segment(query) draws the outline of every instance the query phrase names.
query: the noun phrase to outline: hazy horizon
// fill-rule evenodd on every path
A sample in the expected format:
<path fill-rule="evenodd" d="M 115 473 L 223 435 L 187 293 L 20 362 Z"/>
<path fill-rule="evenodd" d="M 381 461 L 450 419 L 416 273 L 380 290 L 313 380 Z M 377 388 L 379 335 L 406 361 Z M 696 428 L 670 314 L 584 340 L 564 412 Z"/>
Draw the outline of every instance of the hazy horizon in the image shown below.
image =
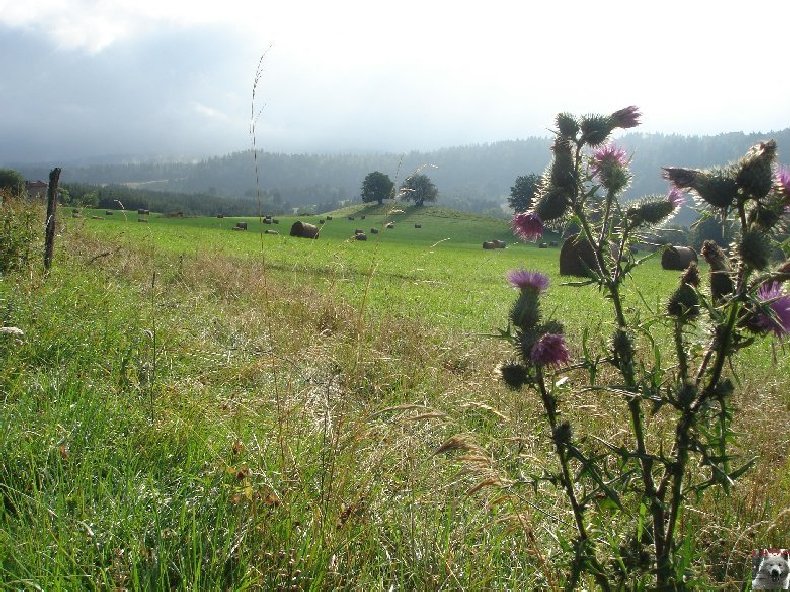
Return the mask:
<path fill-rule="evenodd" d="M 0 82 L 0 100 L 5 116 L 0 123 L 0 162 L 88 161 L 105 157 L 181 159 L 205 158 L 251 148 L 250 122 L 255 112 L 257 149 L 285 153 L 402 153 L 547 136 L 557 111 L 608 113 L 628 105 L 638 105 L 644 116 L 638 132 L 690 135 L 776 131 L 790 127 L 790 81 L 774 56 L 783 55 L 782 36 L 765 33 L 790 15 L 790 3 L 764 2 L 745 12 L 740 2 L 684 3 L 674 0 L 653 7 L 619 1 L 593 6 L 580 2 L 532 6 L 493 1 L 483 11 L 437 2 L 426 5 L 410 1 L 393 6 L 346 0 L 330 4 L 297 1 L 275 7 L 243 2 L 207 3 L 96 1 L 35 0 L 31 5 L 0 0 L 0 62 L 6 75 Z M 252 92 L 256 67 L 264 54 L 253 107 Z"/>

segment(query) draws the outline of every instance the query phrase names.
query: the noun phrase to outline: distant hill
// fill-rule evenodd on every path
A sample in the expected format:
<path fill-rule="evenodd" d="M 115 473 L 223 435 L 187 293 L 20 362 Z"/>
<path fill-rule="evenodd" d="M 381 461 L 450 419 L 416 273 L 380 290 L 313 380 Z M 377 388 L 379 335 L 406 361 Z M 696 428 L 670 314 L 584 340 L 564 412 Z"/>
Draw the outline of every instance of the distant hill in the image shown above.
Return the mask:
<path fill-rule="evenodd" d="M 257 163 L 260 183 L 267 209 L 286 211 L 300 206 L 326 212 L 349 200 L 359 200 L 360 186 L 365 175 L 375 170 L 385 173 L 398 183 L 417 171 L 427 174 L 439 189 L 439 203 L 454 208 L 491 214 L 499 213 L 516 177 L 530 173 L 542 173 L 550 159 L 550 138 L 544 137 L 446 148 L 428 152 L 410 152 L 402 155 L 389 153 L 309 154 L 257 153 Z M 148 189 L 252 200 L 257 194 L 255 164 L 252 151 L 241 151 L 196 162 L 141 162 L 117 164 L 101 164 L 63 169 L 61 181 L 101 184 L 134 184 Z M 705 167 L 738 159 L 753 143 L 772 137 L 779 143 L 781 162 L 790 162 L 785 154 L 790 154 L 790 127 L 777 132 L 753 134 L 730 133 L 713 136 L 691 136 L 631 133 L 615 140 L 633 154 L 632 167 L 635 179 L 626 197 L 633 198 L 652 193 L 664 193 L 668 187 L 661 177 L 661 166 Z M 45 178 L 53 163 L 18 168 L 27 178 Z"/>

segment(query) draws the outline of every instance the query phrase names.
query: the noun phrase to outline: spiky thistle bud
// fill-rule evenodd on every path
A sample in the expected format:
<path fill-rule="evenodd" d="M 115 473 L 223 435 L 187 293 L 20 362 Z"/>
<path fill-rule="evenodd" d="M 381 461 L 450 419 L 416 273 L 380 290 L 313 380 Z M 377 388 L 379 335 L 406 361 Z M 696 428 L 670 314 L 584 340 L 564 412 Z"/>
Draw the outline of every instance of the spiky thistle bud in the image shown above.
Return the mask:
<path fill-rule="evenodd" d="M 510 389 L 519 390 L 528 380 L 529 377 L 526 368 L 517 362 L 502 363 L 497 369 L 497 373 Z"/>
<path fill-rule="evenodd" d="M 590 160 L 590 173 L 599 180 L 604 187 L 611 193 L 618 193 L 627 187 L 631 177 L 627 167 L 629 160 L 625 150 L 613 144 L 607 144 L 595 150 Z"/>
<path fill-rule="evenodd" d="M 753 222 L 763 230 L 768 231 L 777 226 L 782 219 L 786 208 L 782 195 L 770 194 L 764 199 L 756 203 L 756 205 L 752 210 L 749 217 L 750 222 Z"/>
<path fill-rule="evenodd" d="M 675 208 L 670 201 L 663 197 L 659 196 L 653 196 L 644 199 L 634 205 L 629 206 L 626 212 L 626 216 L 634 227 L 643 224 L 657 224 L 665 220 L 673 213 Z"/>
<path fill-rule="evenodd" d="M 738 194 L 738 186 L 730 169 L 712 169 L 705 171 L 667 167 L 663 169 L 664 177 L 680 189 L 691 189 L 704 201 L 714 207 L 721 208 L 728 208 L 733 204 Z"/>
<path fill-rule="evenodd" d="M 760 230 L 747 230 L 741 237 L 738 243 L 737 248 L 738 253 L 744 263 L 753 269 L 762 270 L 769 264 L 771 252 L 771 246 L 764 232 Z"/>
<path fill-rule="evenodd" d="M 692 262 L 682 275 L 679 286 L 670 296 L 667 306 L 667 311 L 669 315 L 682 320 L 689 320 L 698 316 L 700 311 L 698 295 L 696 289 L 700 280 L 698 268 L 696 263 Z"/>
<path fill-rule="evenodd" d="M 774 139 L 754 145 L 740 161 L 736 179 L 737 184 L 746 194 L 758 199 L 765 197 L 771 190 L 774 183 L 772 165 L 776 156 L 777 145 Z"/>
<path fill-rule="evenodd" d="M 604 143 L 614 128 L 613 124 L 610 117 L 598 115 L 587 115 L 582 117 L 580 127 L 582 134 L 580 140 L 590 146 L 595 147 Z"/>
<path fill-rule="evenodd" d="M 576 177 L 572 147 L 569 139 L 558 136 L 551 148 L 554 154 L 554 158 L 550 167 L 549 180 L 551 185 L 571 191 L 576 187 Z"/>
<path fill-rule="evenodd" d="M 696 387 L 691 384 L 682 384 L 678 387 L 677 398 L 679 404 L 682 408 L 686 408 L 692 404 L 696 397 L 698 392 Z"/>
<path fill-rule="evenodd" d="M 534 328 L 540 321 L 540 312 L 538 292 L 533 290 L 522 289 L 518 297 L 512 307 L 510 313 L 510 319 L 515 326 L 525 331 Z"/>
<path fill-rule="evenodd" d="M 578 123 L 573 115 L 568 113 L 561 113 L 557 115 L 556 121 L 558 130 L 561 135 L 567 138 L 575 138 L 580 129 Z"/>
<path fill-rule="evenodd" d="M 732 292 L 734 288 L 734 284 L 730 275 L 730 268 L 725 254 L 721 247 L 714 241 L 707 240 L 702 243 L 701 254 L 709 266 L 710 272 L 710 284 L 711 296 L 715 302 L 720 302 L 724 297 Z"/>
<path fill-rule="evenodd" d="M 533 208 L 533 212 L 542 220 L 546 222 L 560 218 L 567 212 L 570 202 L 568 191 L 564 188 L 553 186 L 549 186 L 541 191 Z"/>
<path fill-rule="evenodd" d="M 778 277 L 776 278 L 780 281 L 786 281 L 790 280 L 790 260 L 787 260 L 781 265 L 777 268 L 776 273 Z"/>

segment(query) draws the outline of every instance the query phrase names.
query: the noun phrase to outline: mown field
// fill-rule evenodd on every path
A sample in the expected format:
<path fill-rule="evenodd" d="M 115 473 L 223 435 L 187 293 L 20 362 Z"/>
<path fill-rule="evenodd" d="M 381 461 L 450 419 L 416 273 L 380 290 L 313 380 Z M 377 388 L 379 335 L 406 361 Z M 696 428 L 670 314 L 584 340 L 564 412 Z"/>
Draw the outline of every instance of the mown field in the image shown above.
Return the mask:
<path fill-rule="evenodd" d="M 44 279 L 38 267 L 1 278 L 0 289 L 1 324 L 22 328 L 24 338 L 0 337 L 0 580 L 6 588 L 23 590 L 494 589 L 561 589 L 568 568 L 564 548 L 573 532 L 566 506 L 552 486 L 528 486 L 528 477 L 554 467 L 548 431 L 534 399 L 503 387 L 494 375 L 496 366 L 511 355 L 506 344 L 485 335 L 504 327 L 514 293 L 504 277 L 515 266 L 541 270 L 552 278 L 545 308 L 565 323 L 571 344 L 578 352 L 585 335 L 601 351 L 610 333 L 609 310 L 595 287 L 564 286 L 558 274 L 559 249 L 514 243 L 507 222 L 430 208 L 392 212 L 387 208 L 353 206 L 325 222 L 318 241 L 288 237 L 292 217 L 268 226 L 251 217 L 246 233 L 230 231 L 238 218 L 168 218 L 152 213 L 143 224 L 133 212 L 84 212 L 81 218 L 62 217 L 54 270 Z M 749 552 L 757 546 L 785 546 L 790 537 L 790 482 L 783 422 L 790 403 L 790 363 L 784 349 L 764 339 L 729 370 L 740 380 L 737 449 L 762 461 L 726 495 L 706 495 L 686 511 L 682 525 L 697 547 L 688 577 L 701 586 L 739 589 L 750 568 Z M 645 325 L 663 314 L 663 302 L 679 278 L 651 259 L 635 272 L 625 304 Z M 623 403 L 612 396 L 578 395 L 564 407 L 576 428 L 615 437 L 628 420 Z M 660 417 L 650 422 L 652 442 L 668 437 Z M 507 249 L 482 250 L 482 240 L 508 240 Z M 464 444 L 454 452 L 436 453 L 452 436 Z M 654 347 L 671 352 L 660 330 Z M 368 241 L 352 240 L 356 228 L 368 231 Z"/>

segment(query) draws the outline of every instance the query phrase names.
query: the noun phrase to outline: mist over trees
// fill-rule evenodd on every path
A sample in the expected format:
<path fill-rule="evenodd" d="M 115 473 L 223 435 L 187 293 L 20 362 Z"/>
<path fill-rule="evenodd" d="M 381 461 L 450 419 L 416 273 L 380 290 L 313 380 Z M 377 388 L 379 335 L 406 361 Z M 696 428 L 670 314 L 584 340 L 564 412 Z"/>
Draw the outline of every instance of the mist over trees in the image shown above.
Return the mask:
<path fill-rule="evenodd" d="M 441 191 L 442 204 L 451 208 L 505 216 L 511 188 L 518 177 L 542 173 L 548 164 L 549 138 L 529 138 L 485 144 L 452 147 L 428 152 L 415 151 L 404 154 L 370 153 L 322 154 L 291 154 L 259 152 L 260 189 L 271 212 L 288 212 L 296 208 L 324 211 L 345 203 L 360 202 L 360 185 L 372 170 L 388 176 L 396 185 L 431 164 L 431 180 Z M 193 162 L 137 162 L 71 167 L 63 163 L 43 163 L 39 165 L 12 165 L 29 180 L 44 179 L 53 166 L 62 166 L 61 183 L 126 184 L 148 190 L 202 195 L 207 202 L 215 198 L 230 198 L 255 205 L 252 213 L 257 212 L 257 188 L 252 153 L 248 150 Z M 632 156 L 633 183 L 626 193 L 626 199 L 651 194 L 664 194 L 669 186 L 661 177 L 661 166 L 700 168 L 737 159 L 752 145 L 770 137 L 778 142 L 781 161 L 787 163 L 790 152 L 790 132 L 789 128 L 778 132 L 754 134 L 731 133 L 714 136 L 690 136 L 630 133 L 615 141 Z M 687 206 L 677 220 L 687 224 L 694 216 Z"/>

